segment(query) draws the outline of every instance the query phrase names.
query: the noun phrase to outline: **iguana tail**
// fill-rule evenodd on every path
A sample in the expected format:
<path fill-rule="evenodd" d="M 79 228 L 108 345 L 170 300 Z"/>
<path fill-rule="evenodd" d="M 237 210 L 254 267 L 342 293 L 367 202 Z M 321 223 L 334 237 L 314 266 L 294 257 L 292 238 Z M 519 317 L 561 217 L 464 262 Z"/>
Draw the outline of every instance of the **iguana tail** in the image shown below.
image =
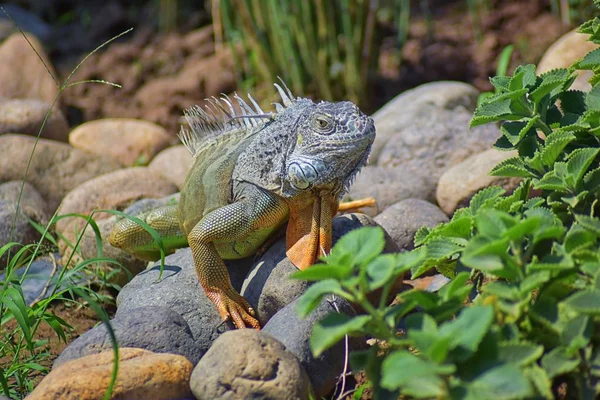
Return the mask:
<path fill-rule="evenodd" d="M 124 218 L 116 224 L 111 233 L 109 240 L 111 245 L 132 254 L 141 259 L 151 261 L 160 259 L 160 250 L 158 245 L 151 235 L 143 226 L 128 218 Z M 185 234 L 181 231 L 177 215 L 178 209 L 178 205 L 170 205 L 157 208 L 137 216 L 136 217 L 144 222 L 152 228 L 157 231 L 161 239 L 166 254 L 172 253 L 178 248 L 189 246 Z"/>

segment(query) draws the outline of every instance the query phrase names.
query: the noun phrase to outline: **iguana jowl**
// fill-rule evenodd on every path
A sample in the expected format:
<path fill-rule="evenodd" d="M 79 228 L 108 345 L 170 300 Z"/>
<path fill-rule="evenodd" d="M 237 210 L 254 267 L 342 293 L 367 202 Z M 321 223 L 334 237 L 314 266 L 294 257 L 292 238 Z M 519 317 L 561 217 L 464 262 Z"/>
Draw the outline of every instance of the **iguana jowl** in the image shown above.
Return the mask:
<path fill-rule="evenodd" d="M 206 110 L 197 106 L 185 111 L 191 131 L 182 130 L 180 137 L 194 157 L 194 162 L 187 176 L 178 205 L 163 207 L 138 216 L 159 232 L 169 252 L 189 244 L 200 283 L 208 297 L 215 303 L 222 318 L 232 318 L 236 328 L 260 327 L 253 310 L 244 298 L 233 289 L 223 259 L 236 259 L 251 256 L 287 220 L 286 237 L 287 256 L 298 268 L 305 269 L 331 249 L 331 221 L 339 207 L 339 200 L 367 159 L 375 136 L 374 121 L 364 114 L 351 102 L 315 102 L 304 98 L 295 98 L 287 88 L 275 84 L 284 104 L 275 103 L 276 113 L 265 113 L 249 95 L 251 106 L 235 94 L 241 112 L 236 111 L 230 98 L 212 99 Z M 128 219 L 123 219 L 115 227 L 110 236 L 111 244 L 145 259 L 159 259 L 159 251 L 151 236 L 141 227 Z"/>

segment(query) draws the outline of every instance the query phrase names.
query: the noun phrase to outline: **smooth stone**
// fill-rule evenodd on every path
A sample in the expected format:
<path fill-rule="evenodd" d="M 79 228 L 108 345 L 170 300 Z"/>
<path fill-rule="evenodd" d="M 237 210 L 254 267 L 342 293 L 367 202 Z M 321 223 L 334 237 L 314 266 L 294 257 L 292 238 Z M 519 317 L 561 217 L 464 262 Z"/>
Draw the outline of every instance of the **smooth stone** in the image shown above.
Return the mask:
<path fill-rule="evenodd" d="M 364 348 L 364 338 L 356 337 L 349 338 L 348 343 L 344 340 L 340 341 L 317 358 L 314 357 L 310 348 L 310 340 L 314 325 L 329 314 L 339 312 L 354 318 L 356 313 L 350 304 L 342 298 L 332 295 L 323 300 L 316 309 L 303 319 L 299 317 L 296 309 L 298 300 L 292 302 L 275 314 L 263 328 L 262 332 L 270 335 L 284 345 L 286 349 L 298 358 L 308 375 L 317 398 L 329 398 L 329 394 L 336 385 L 339 377 L 344 371 L 345 367 L 350 370 L 349 366 L 345 366 L 345 358 L 350 351 Z"/>
<path fill-rule="evenodd" d="M 152 170 L 173 182 L 180 190 L 183 188 L 187 174 L 193 163 L 193 157 L 184 145 L 176 145 L 168 148 L 162 151 L 154 157 L 148 167 Z"/>
<path fill-rule="evenodd" d="M 35 302 L 46 298 L 51 294 L 57 284 L 60 273 L 63 268 L 58 259 L 59 254 L 52 254 L 36 258 L 29 267 L 21 267 L 13 271 L 13 276 L 9 279 L 20 279 L 27 272 L 25 278 L 21 281 L 20 288 L 23 294 L 24 300 L 26 304 L 30 305 Z M 0 281 L 6 281 L 6 271 L 0 274 Z M 70 284 L 64 281 L 62 287 L 66 287 Z"/>
<path fill-rule="evenodd" d="M 166 307 L 156 306 L 131 309 L 119 314 L 110 322 L 120 347 L 134 347 L 158 353 L 177 354 L 186 357 L 194 366 L 205 353 L 194 340 L 188 325 L 182 317 L 175 311 Z M 112 349 L 112 343 L 107 329 L 103 322 L 77 338 L 67 346 L 53 363 L 53 370 L 71 360 Z"/>
<path fill-rule="evenodd" d="M 21 181 L 11 181 L 0 185 L 0 248 L 10 242 L 15 242 L 25 245 L 38 242 L 41 237 L 41 233 L 29 222 L 31 220 L 43 226 L 47 225 L 49 218 L 46 211 L 47 205 L 37 190 L 31 184 L 25 183 L 24 187 Z M 8 261 L 6 253 L 0 257 L 0 269 Z M 23 186 L 23 194 L 19 200 L 19 194 Z M 12 252 L 13 256 L 18 248 L 14 248 Z"/>
<path fill-rule="evenodd" d="M 177 187 L 165 178 L 155 175 L 148 167 L 132 167 L 111 172 L 91 179 L 76 187 L 65 196 L 60 206 L 61 214 L 74 213 L 87 214 L 96 209 L 120 209 L 141 198 L 160 198 L 168 195 L 177 192 Z M 63 219 L 57 222 L 57 231 L 63 234 L 67 226 L 71 223 L 73 219 Z M 100 218 L 108 218 L 107 214 L 96 216 Z"/>
<path fill-rule="evenodd" d="M 376 164 L 380 153 L 390 139 L 398 132 L 413 124 L 415 119 L 420 120 L 426 120 L 440 109 L 448 110 L 463 109 L 471 111 L 475 109 L 476 101 L 479 93 L 476 88 L 464 82 L 452 81 L 438 81 L 420 85 L 404 92 L 392 99 L 372 116 L 374 120 L 377 132 L 369 164 Z"/>
<path fill-rule="evenodd" d="M 48 203 L 48 212 L 53 213 L 65 195 L 74 188 L 95 177 L 117 169 L 121 166 L 117 163 L 105 157 L 98 156 L 73 148 L 65 143 L 44 139 L 39 139 L 35 148 L 26 180 L 34 186 Z M 5 155 L 10 153 L 10 157 L 0 157 L 0 182 L 23 179 L 36 139 L 30 136 L 14 134 L 0 135 L 0 147 Z"/>
<path fill-rule="evenodd" d="M 159 354 L 136 348 L 120 347 L 119 352 L 119 364 L 118 377 L 111 398 L 117 399 L 140 400 L 154 399 L 159 400 L 191 398 L 189 386 L 189 380 L 193 366 L 184 356 L 170 354 Z M 29 400 L 91 400 L 101 399 L 108 388 L 112 373 L 114 356 L 113 351 L 109 350 L 101 353 L 87 356 L 67 362 L 50 372 L 27 398 Z"/>
<path fill-rule="evenodd" d="M 0 27 L 0 41 L 12 33 L 19 32 L 15 24 L 23 31 L 34 35 L 44 42 L 50 40 L 53 34 L 51 26 L 34 13 L 24 9 L 17 4 L 3 3 L 0 5 L 10 16 L 14 22 L 14 23 L 8 18 L 4 12 L 0 12 L 0 26 L 5 26 L 4 30 Z"/>
<path fill-rule="evenodd" d="M 291 353 L 285 350 L 285 346 L 267 334 L 251 329 L 243 329 L 227 332 L 221 335 L 193 370 L 190 380 L 191 390 L 198 400 L 243 399 L 256 399 L 291 400 L 308 399 L 310 394 L 310 384 L 306 373 L 297 358 Z"/>
<path fill-rule="evenodd" d="M 475 154 L 462 162 L 450 168 L 440 177 L 436 193 L 436 200 L 442 210 L 448 215 L 452 215 L 456 209 L 467 206 L 475 193 L 482 189 L 492 185 L 501 186 L 509 192 L 515 189 L 523 179 L 517 178 L 495 176 L 491 176 L 489 173 L 496 165 L 507 159 L 518 155 L 516 151 L 500 151 L 493 148 L 478 154 Z"/>
<path fill-rule="evenodd" d="M 4 99 L 0 98 L 0 134 L 7 133 L 18 133 L 33 136 L 37 136 L 43 124 L 44 126 L 39 137 L 65 142 L 68 140 L 69 130 L 69 125 L 64 115 L 58 107 L 54 107 L 51 114 L 44 124 L 50 105 L 42 100 L 34 99 Z"/>
<path fill-rule="evenodd" d="M 69 135 L 69 142 L 73 147 L 99 155 L 109 156 L 125 167 L 147 165 L 154 156 L 167 147 L 172 139 L 163 127 L 148 121 L 126 118 L 105 118 L 84 123 L 73 129 Z"/>
<path fill-rule="evenodd" d="M 394 241 L 400 251 L 406 251 L 414 249 L 414 234 L 423 226 L 431 228 L 448 221 L 447 215 L 435 205 L 424 200 L 418 199 L 405 199 L 387 208 L 373 219 L 382 226 Z"/>
<path fill-rule="evenodd" d="M 400 177 L 400 183 L 388 182 L 379 180 L 374 184 L 372 178 L 367 174 L 359 174 L 349 194 L 353 198 L 359 198 L 366 191 L 379 192 L 377 185 L 393 185 L 399 188 L 394 192 L 387 190 L 388 198 L 382 199 L 376 197 L 376 201 L 388 204 L 393 204 L 406 198 L 418 198 L 434 202 L 437 181 L 444 171 L 472 155 L 490 148 L 501 134 L 498 127 L 494 125 L 484 125 L 469 130 L 469 124 L 472 114 L 464 109 L 451 111 L 439 109 L 427 119 L 416 118 L 411 125 L 395 133 L 382 150 L 377 161 L 377 166 L 397 171 L 393 175 Z"/>
<path fill-rule="evenodd" d="M 539 74 L 558 68 L 567 68 L 590 52 L 598 48 L 598 45 L 588 41 L 590 36 L 586 34 L 578 33 L 576 28 L 561 37 L 547 49 L 538 64 L 536 73 Z M 570 89 L 575 90 L 589 91 L 592 88 L 588 81 L 592 75 L 592 71 L 586 70 L 577 70 L 578 76 Z"/>
<path fill-rule="evenodd" d="M 253 266 L 243 284 L 241 293 L 248 301 L 257 313 L 258 320 L 263 327 L 273 315 L 304 293 L 309 286 L 309 282 L 300 280 L 289 279 L 289 275 L 298 270 L 289 260 L 286 256 L 285 238 L 282 238 L 267 250 Z M 358 213 L 340 215 L 333 219 L 333 233 L 332 238 L 334 244 L 345 234 L 355 229 L 366 226 L 379 226 L 376 222 L 366 215 Z M 398 248 L 386 233 L 386 246 L 383 252 L 397 252 Z"/>
<path fill-rule="evenodd" d="M 27 34 L 28 42 L 20 32 L 13 34 L 0 44 L 0 85 L 0 97 L 9 98 L 29 98 L 42 100 L 51 105 L 60 91 L 52 75 L 57 76 L 39 40 L 33 34 Z M 37 53 L 30 47 L 30 43 L 36 49 Z M 39 59 L 38 55 L 43 59 L 44 63 Z M 50 68 L 50 74 L 46 68 Z"/>
<path fill-rule="evenodd" d="M 128 313 L 135 308 L 147 306 L 160 306 L 169 308 L 181 315 L 188 324 L 195 340 L 203 351 L 207 350 L 215 339 L 223 332 L 233 328 L 230 321 L 223 323 L 215 306 L 206 296 L 198 281 L 190 248 L 184 248 L 165 258 L 165 265 L 162 277 L 159 281 L 160 262 L 152 263 L 148 269 L 140 273 L 122 288 L 117 297 L 117 316 L 123 313 Z M 244 259 L 240 260 L 227 261 L 234 288 L 238 291 L 242 280 L 250 266 L 251 260 Z"/>

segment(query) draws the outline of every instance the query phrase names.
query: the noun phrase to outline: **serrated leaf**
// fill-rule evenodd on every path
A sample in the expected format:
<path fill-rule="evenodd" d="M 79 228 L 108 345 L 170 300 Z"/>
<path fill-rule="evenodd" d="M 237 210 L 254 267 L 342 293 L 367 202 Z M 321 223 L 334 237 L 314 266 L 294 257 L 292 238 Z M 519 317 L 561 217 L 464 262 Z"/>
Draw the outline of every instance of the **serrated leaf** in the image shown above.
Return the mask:
<path fill-rule="evenodd" d="M 571 226 L 565 237 L 564 244 L 565 251 L 570 254 L 580 249 L 589 247 L 595 245 L 596 239 L 596 235 L 583 227 L 576 223 Z"/>
<path fill-rule="evenodd" d="M 588 168 L 594 160 L 600 150 L 600 149 L 596 148 L 580 148 L 582 149 L 577 149 L 570 153 L 568 157 L 567 166 L 568 173 L 574 176 L 575 182 L 576 183 L 582 179 Z"/>
<path fill-rule="evenodd" d="M 524 97 L 528 89 L 522 89 L 503 93 L 496 94 L 488 98 L 476 108 L 474 115 L 470 123 L 470 128 L 491 122 L 503 120 L 517 120 L 526 117 L 530 117 L 531 112 L 527 108 L 527 106 L 524 102 Z"/>
<path fill-rule="evenodd" d="M 575 218 L 580 225 L 584 228 L 588 230 L 598 236 L 600 236 L 600 220 L 597 218 L 591 217 L 584 215 L 575 215 Z"/>
<path fill-rule="evenodd" d="M 340 283 L 332 279 L 318 282 L 310 286 L 298 300 L 296 307 L 296 311 L 301 318 L 304 318 L 312 312 L 319 304 L 322 301 L 323 297 L 329 294 L 335 294 L 344 297 L 344 291 L 341 286 Z"/>
<path fill-rule="evenodd" d="M 358 332 L 371 320 L 371 316 L 364 315 L 351 317 L 341 313 L 331 313 L 314 326 L 310 340 L 310 346 L 314 356 L 319 357 L 324 351 L 333 346 L 341 340 L 347 335 Z"/>
<path fill-rule="evenodd" d="M 535 290 L 540 288 L 543 284 L 549 281 L 551 277 L 550 271 L 539 271 L 537 272 L 528 274 L 521 282 L 519 286 L 519 291 L 522 295 L 527 294 Z"/>
<path fill-rule="evenodd" d="M 518 121 L 506 122 L 501 125 L 501 131 L 506 138 L 512 143 L 510 144 L 516 145 L 520 142 L 531 129 L 539 119 L 539 116 L 535 116 L 532 118 L 526 118 L 522 121 Z"/>
<path fill-rule="evenodd" d="M 533 176 L 525 167 L 523 160 L 519 157 L 513 157 L 503 161 L 492 168 L 489 174 L 492 176 L 517 177 L 521 177 L 525 178 Z"/>
<path fill-rule="evenodd" d="M 572 295 L 567 298 L 563 303 L 567 305 L 571 308 L 581 313 L 586 314 L 591 314 L 596 315 L 600 314 L 600 290 L 596 289 L 592 289 L 590 290 L 583 290 L 579 291 Z"/>
<path fill-rule="evenodd" d="M 468 267 L 486 272 L 492 273 L 497 276 L 508 278 L 513 278 L 514 272 L 508 269 L 504 262 L 503 257 L 506 253 L 508 248 L 508 239 L 504 238 L 499 240 L 491 241 L 487 241 L 480 238 L 474 238 L 466 248 L 461 258 L 462 263 Z"/>
<path fill-rule="evenodd" d="M 438 238 L 433 238 L 425 245 L 427 257 L 432 259 L 439 260 L 449 258 L 458 252 L 462 251 L 464 247 L 459 245 L 454 241 L 449 238 L 440 237 Z"/>
<path fill-rule="evenodd" d="M 596 194 L 600 189 L 600 167 L 594 169 L 590 171 L 585 174 L 583 179 L 584 183 L 584 188 L 590 192 Z"/>
<path fill-rule="evenodd" d="M 547 136 L 545 144 L 541 151 L 541 157 L 542 161 L 545 166 L 551 166 L 559 157 L 562 153 L 564 148 L 571 142 L 575 139 L 575 135 L 569 132 L 554 132 Z"/>
<path fill-rule="evenodd" d="M 570 348 L 575 348 L 580 349 L 585 347 L 588 345 L 594 330 L 592 322 L 589 316 L 585 315 L 578 315 L 578 316 L 570 320 L 566 323 L 561 335 L 563 343 Z"/>
<path fill-rule="evenodd" d="M 567 84 L 572 72 L 568 69 L 562 68 L 552 70 L 540 75 L 541 81 L 537 87 L 530 93 L 530 97 L 538 104 L 548 93 L 552 97 L 555 95 Z"/>
<path fill-rule="evenodd" d="M 421 226 L 417 231 L 415 234 L 414 239 L 414 246 L 417 247 L 422 245 L 426 240 L 430 232 L 430 229 L 426 226 Z"/>
<path fill-rule="evenodd" d="M 535 364 L 525 369 L 525 374 L 531 383 L 532 382 L 538 393 L 545 399 L 549 400 L 553 400 L 554 396 L 551 389 L 551 382 L 546 373 L 544 369 Z"/>
<path fill-rule="evenodd" d="M 510 80 L 510 77 L 506 76 L 495 76 L 490 78 L 490 82 L 494 88 L 498 93 L 507 91 Z"/>
<path fill-rule="evenodd" d="M 513 75 L 510 79 L 509 84 L 509 90 L 516 91 L 521 89 L 525 89 L 532 86 L 536 83 L 537 78 L 535 73 L 536 67 L 532 64 L 525 65 L 521 65 L 516 68 Z"/>
<path fill-rule="evenodd" d="M 532 394 L 532 389 L 523 372 L 516 366 L 509 364 L 505 364 L 500 366 L 489 369 L 483 373 L 467 386 L 467 398 L 472 399 L 515 400 L 524 398 Z"/>
<path fill-rule="evenodd" d="M 381 370 L 382 375 L 381 382 L 381 386 L 389 390 L 394 390 L 401 389 L 404 394 L 413 396 L 419 398 L 441 398 L 446 397 L 446 386 L 444 380 L 437 374 L 449 374 L 453 372 L 452 366 L 439 366 L 432 362 L 424 360 L 404 350 L 400 350 L 392 353 L 384 359 Z"/>
<path fill-rule="evenodd" d="M 561 108 L 565 114 L 570 113 L 578 115 L 582 115 L 586 111 L 585 98 L 585 93 L 581 91 L 577 90 L 570 90 L 565 92 L 560 95 L 561 104 Z"/>
<path fill-rule="evenodd" d="M 499 360 L 505 363 L 516 365 L 521 367 L 531 363 L 541 357 L 544 352 L 544 347 L 540 345 L 536 345 L 528 342 L 503 342 L 498 344 L 498 356 Z"/>
<path fill-rule="evenodd" d="M 516 145 L 515 147 L 504 135 L 500 135 L 496 142 L 493 144 L 493 148 L 500 151 L 511 151 L 516 149 Z"/>
<path fill-rule="evenodd" d="M 586 54 L 581 60 L 576 63 L 576 68 L 583 70 L 592 70 L 596 68 L 600 65 L 600 49 L 595 49 Z"/>
<path fill-rule="evenodd" d="M 579 360 L 575 357 L 568 355 L 566 349 L 562 347 L 557 347 L 543 357 L 541 363 L 549 378 L 553 378 L 560 375 L 570 372 L 579 366 Z"/>
<path fill-rule="evenodd" d="M 594 86 L 587 94 L 585 100 L 586 105 L 588 110 L 592 111 L 593 110 L 595 111 L 600 109 L 600 86 Z M 599 54 L 600 54 L 599 49 L 598 49 L 594 51 L 598 53 Z"/>
<path fill-rule="evenodd" d="M 493 204 L 492 200 L 495 200 L 505 193 L 504 189 L 498 186 L 491 186 L 477 192 L 472 198 L 470 202 L 469 208 L 472 215 L 476 214 L 480 208 L 487 204 Z"/>
<path fill-rule="evenodd" d="M 541 179 L 534 183 L 534 187 L 537 189 L 548 190 L 566 193 L 568 190 L 565 183 L 561 177 L 557 176 L 556 171 L 550 171 L 544 175 Z"/>

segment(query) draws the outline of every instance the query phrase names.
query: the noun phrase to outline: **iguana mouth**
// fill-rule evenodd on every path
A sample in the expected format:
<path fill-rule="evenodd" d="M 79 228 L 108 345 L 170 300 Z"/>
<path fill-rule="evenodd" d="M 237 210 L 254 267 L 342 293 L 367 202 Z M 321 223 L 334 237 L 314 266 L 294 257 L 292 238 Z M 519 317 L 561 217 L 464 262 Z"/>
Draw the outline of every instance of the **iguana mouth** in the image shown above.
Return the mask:
<path fill-rule="evenodd" d="M 307 197 L 305 201 L 300 204 L 294 204 L 294 207 L 290 207 L 290 216 L 286 233 L 286 254 L 292 263 L 301 270 L 305 269 L 314 264 L 320 257 L 329 253 L 332 245 L 332 222 L 333 216 L 337 212 L 338 204 L 337 199 L 329 192 L 322 191 L 316 196 Z"/>

